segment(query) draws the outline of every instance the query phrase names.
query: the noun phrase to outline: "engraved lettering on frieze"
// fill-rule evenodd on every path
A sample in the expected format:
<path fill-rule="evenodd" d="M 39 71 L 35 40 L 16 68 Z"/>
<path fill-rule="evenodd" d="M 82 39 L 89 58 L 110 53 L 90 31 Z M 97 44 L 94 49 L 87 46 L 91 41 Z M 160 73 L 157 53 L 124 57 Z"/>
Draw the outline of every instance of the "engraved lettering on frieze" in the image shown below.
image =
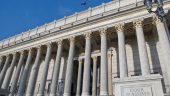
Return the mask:
<path fill-rule="evenodd" d="M 149 87 L 136 87 L 134 88 L 125 88 L 124 91 L 123 95 L 124 94 L 123 96 L 153 96 L 151 90 L 151 88 Z"/>

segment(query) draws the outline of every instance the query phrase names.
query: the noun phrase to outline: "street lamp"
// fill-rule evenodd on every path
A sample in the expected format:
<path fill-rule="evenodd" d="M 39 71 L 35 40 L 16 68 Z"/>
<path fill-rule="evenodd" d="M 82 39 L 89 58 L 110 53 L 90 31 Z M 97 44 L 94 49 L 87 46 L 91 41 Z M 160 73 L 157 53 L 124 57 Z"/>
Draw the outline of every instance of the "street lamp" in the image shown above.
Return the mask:
<path fill-rule="evenodd" d="M 152 9 L 152 5 L 153 3 L 152 2 L 153 0 L 144 0 L 144 5 L 145 5 L 147 10 L 148 10 L 149 13 L 155 13 L 159 18 L 162 22 L 166 21 L 165 17 L 165 13 L 163 7 L 163 0 L 154 0 L 154 3 L 156 3 L 157 7 L 157 8 L 154 12 Z"/>

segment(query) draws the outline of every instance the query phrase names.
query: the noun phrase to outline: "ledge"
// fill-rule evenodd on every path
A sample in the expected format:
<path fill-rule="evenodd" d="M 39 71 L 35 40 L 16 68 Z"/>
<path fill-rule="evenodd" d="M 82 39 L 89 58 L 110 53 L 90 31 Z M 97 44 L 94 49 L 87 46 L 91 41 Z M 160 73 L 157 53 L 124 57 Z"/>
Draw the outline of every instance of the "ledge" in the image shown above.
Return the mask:
<path fill-rule="evenodd" d="M 151 75 L 141 76 L 135 76 L 131 77 L 119 78 L 114 78 L 113 81 L 114 83 L 118 83 L 129 82 L 140 81 L 151 80 L 160 79 L 158 80 L 162 79 L 162 76 L 159 74 L 149 74 Z"/>

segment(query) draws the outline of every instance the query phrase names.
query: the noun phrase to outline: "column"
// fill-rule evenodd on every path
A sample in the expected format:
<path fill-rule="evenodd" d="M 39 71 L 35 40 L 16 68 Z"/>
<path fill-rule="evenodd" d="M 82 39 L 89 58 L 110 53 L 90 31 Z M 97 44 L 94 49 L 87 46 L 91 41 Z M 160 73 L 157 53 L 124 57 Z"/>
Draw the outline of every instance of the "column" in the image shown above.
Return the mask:
<path fill-rule="evenodd" d="M 112 94 L 113 92 L 113 88 L 112 81 L 113 83 L 112 78 L 112 54 L 111 51 L 108 55 L 108 86 L 109 96 L 110 96 L 114 95 Z"/>
<path fill-rule="evenodd" d="M 11 62 L 10 68 L 9 66 L 7 73 L 6 71 L 6 75 L 5 78 L 1 87 L 3 89 L 8 89 L 10 82 L 10 81 L 12 77 L 12 75 L 16 61 L 17 52 L 16 54 L 16 51 L 13 55 L 12 64 Z"/>
<path fill-rule="evenodd" d="M 155 22 L 158 34 L 160 44 L 161 48 L 161 51 L 164 59 L 164 63 L 166 68 L 167 76 L 169 83 L 170 86 L 170 70 L 169 72 L 170 65 L 170 61 L 169 63 L 170 57 L 170 49 L 169 40 L 167 35 L 166 30 L 164 23 L 160 21 L 161 20 L 157 18 L 159 17 L 154 17 L 154 22 Z"/>
<path fill-rule="evenodd" d="M 92 89 L 92 96 L 97 96 L 96 92 L 97 94 L 97 56 L 94 56 L 93 59 L 93 76 Z"/>
<path fill-rule="evenodd" d="M 19 87 L 18 91 L 17 96 L 23 96 L 25 92 L 24 92 L 26 88 L 26 84 L 28 77 L 29 70 L 31 66 L 32 56 L 32 49 L 29 49 L 28 57 L 26 63 L 25 67 L 23 71 L 23 73 L 20 80 Z"/>
<path fill-rule="evenodd" d="M 82 59 L 79 59 L 79 66 L 78 71 L 78 75 L 77 79 L 78 77 L 77 82 L 77 87 L 76 96 L 81 96 L 81 91 L 82 87 L 81 89 L 82 81 L 81 83 L 82 79 L 82 70 L 83 72 L 82 68 L 83 70 Z"/>
<path fill-rule="evenodd" d="M 29 87 L 27 87 L 26 96 L 33 96 L 34 95 L 34 91 L 36 83 L 38 72 L 40 64 L 41 56 L 42 55 L 41 52 L 42 54 L 41 50 L 41 46 L 38 46 L 37 49 L 37 53 L 34 65 L 33 65 L 30 77 L 29 81 L 27 86 Z"/>
<path fill-rule="evenodd" d="M 50 96 L 56 96 L 56 92 L 57 88 L 59 75 L 60 69 L 61 60 L 62 50 L 62 40 L 61 40 L 57 42 L 58 44 L 58 48 L 56 58 L 55 66 L 54 67 L 54 71 L 52 79 L 51 88 Z"/>
<path fill-rule="evenodd" d="M 100 70 L 101 68 L 100 79 L 101 77 L 100 82 L 100 95 L 108 95 L 108 69 L 107 65 L 108 67 L 107 60 L 107 33 L 106 35 L 107 29 L 103 29 L 99 31 L 102 33 L 100 33 L 101 37 L 101 61 L 100 68 L 101 66 Z"/>
<path fill-rule="evenodd" d="M 9 65 L 10 60 L 10 56 L 8 55 L 7 54 L 5 64 L 0 74 L 0 87 L 1 87 L 6 73 L 7 69 Z"/>
<path fill-rule="evenodd" d="M 134 27 L 135 25 L 137 39 L 139 54 L 141 67 L 142 75 L 144 76 L 150 74 L 150 68 L 149 64 L 148 55 L 145 42 L 145 39 L 142 26 L 142 21 L 144 20 L 138 20 L 134 22 L 133 21 Z"/>
<path fill-rule="evenodd" d="M 128 75 L 127 62 L 126 59 L 127 61 L 126 56 L 125 39 L 125 36 L 123 30 L 124 32 L 124 24 L 119 24 L 115 26 L 117 32 L 118 38 L 118 42 L 119 56 L 119 62 L 120 74 L 120 78 L 127 77 Z"/>
<path fill-rule="evenodd" d="M 91 60 L 91 33 L 89 32 L 90 33 L 86 33 L 85 36 L 86 40 L 85 51 L 85 57 L 84 68 L 83 83 L 82 95 L 86 95 L 84 96 L 90 95 L 90 74 Z"/>
<path fill-rule="evenodd" d="M 57 91 L 57 95 L 62 96 L 63 96 L 64 92 L 64 88 L 65 80 L 66 73 L 67 61 L 68 58 L 66 57 L 66 53 L 63 52 L 63 54 L 62 52 L 63 56 L 61 60 L 60 70 L 59 75 L 58 86 Z"/>
<path fill-rule="evenodd" d="M 71 96 L 71 88 L 72 82 L 73 68 L 73 61 L 74 57 L 75 45 L 75 37 L 71 37 L 70 39 L 69 37 L 70 43 L 69 54 L 68 58 L 67 67 L 66 73 L 65 84 L 64 92 L 64 96 Z"/>
<path fill-rule="evenodd" d="M 18 80 L 20 74 L 21 68 L 23 64 L 24 58 L 24 51 L 21 51 L 20 53 L 20 57 L 17 68 L 16 67 L 16 71 L 14 75 L 14 76 L 11 87 L 10 92 L 10 96 L 14 96 L 15 91 L 17 86 Z"/>
<path fill-rule="evenodd" d="M 100 70 L 100 65 L 97 69 L 97 96 L 100 94 L 100 75 L 101 71 Z"/>
<path fill-rule="evenodd" d="M 44 92 L 47 78 L 49 66 L 49 64 L 51 56 L 52 47 L 51 43 L 48 43 L 47 46 L 47 51 L 45 59 L 45 67 L 44 65 L 43 70 L 42 74 L 43 74 L 41 79 L 40 84 L 38 95 L 39 96 L 44 96 Z"/>

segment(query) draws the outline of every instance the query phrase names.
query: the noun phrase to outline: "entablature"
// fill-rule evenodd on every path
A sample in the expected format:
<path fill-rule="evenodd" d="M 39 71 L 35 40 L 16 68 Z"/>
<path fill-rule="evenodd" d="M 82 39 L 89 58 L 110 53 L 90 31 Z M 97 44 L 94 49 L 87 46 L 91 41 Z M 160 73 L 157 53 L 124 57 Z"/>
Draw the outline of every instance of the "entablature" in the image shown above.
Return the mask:
<path fill-rule="evenodd" d="M 131 8 L 131 10 L 128 9 L 125 11 L 120 12 L 108 15 L 102 15 L 104 16 L 90 21 L 86 21 L 85 23 L 74 25 L 76 24 L 71 24 L 71 26 L 69 27 L 64 28 L 62 27 L 58 29 L 59 28 L 54 28 L 49 31 L 46 31 L 42 33 L 37 34 L 33 36 L 27 37 L 23 39 L 17 39 L 18 37 L 15 39 L 19 41 L 11 42 L 14 40 L 9 39 L 8 43 L 6 42 L 8 41 L 5 41 L 2 43 L 6 45 L 1 46 L 0 53 L 1 54 L 7 54 L 14 51 L 22 49 L 26 49 L 30 47 L 36 46 L 40 44 L 44 44 L 50 41 L 50 42 L 54 42 L 62 38 L 62 39 L 66 39 L 73 35 L 76 36 L 84 34 L 86 32 L 92 31 L 93 32 L 98 30 L 101 28 L 105 27 L 109 28 L 112 27 L 118 23 L 122 23 L 120 22 L 126 23 L 133 22 L 135 19 L 140 18 L 148 18 L 153 17 L 154 14 L 149 14 L 145 9 L 143 5 L 139 6 L 137 6 L 133 8 Z M 169 9 L 170 2 L 166 0 L 167 3 L 164 6 L 167 13 Z M 36 32 L 36 30 L 33 31 Z M 11 43 L 9 43 L 10 40 Z M 33 34 L 32 32 L 31 34 Z"/>

